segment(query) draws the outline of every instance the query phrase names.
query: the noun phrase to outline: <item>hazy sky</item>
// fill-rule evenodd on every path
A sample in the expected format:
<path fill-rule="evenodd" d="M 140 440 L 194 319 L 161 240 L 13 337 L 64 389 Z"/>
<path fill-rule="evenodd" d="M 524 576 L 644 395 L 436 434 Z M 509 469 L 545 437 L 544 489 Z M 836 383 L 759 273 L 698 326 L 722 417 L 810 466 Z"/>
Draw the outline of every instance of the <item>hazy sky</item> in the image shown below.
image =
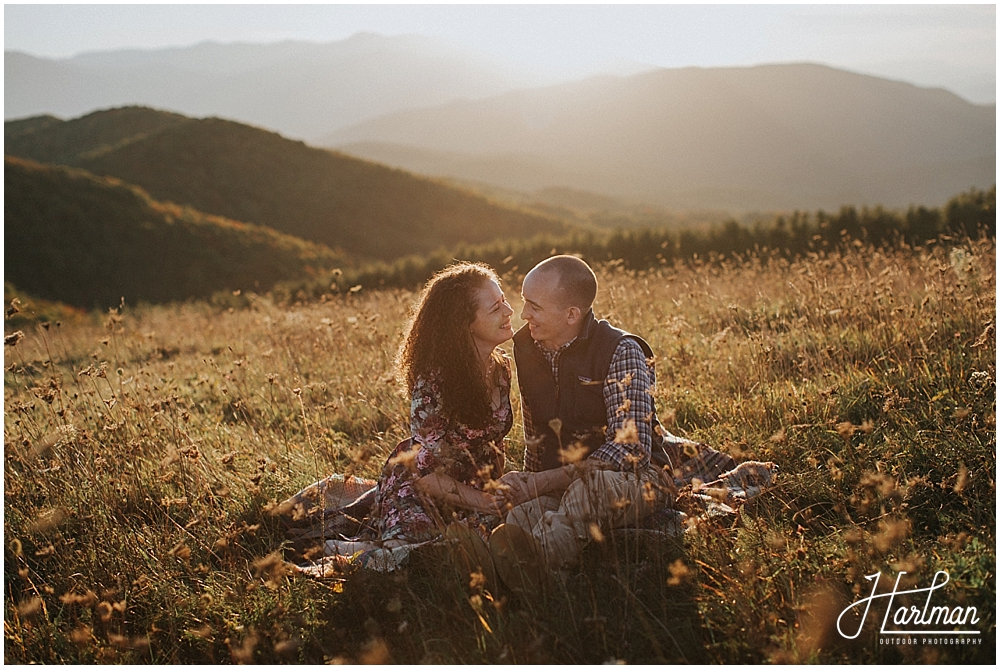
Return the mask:
<path fill-rule="evenodd" d="M 4 47 L 46 57 L 66 57 L 88 51 L 192 45 L 203 41 L 264 43 L 284 40 L 335 41 L 364 30 L 390 36 L 411 33 L 450 39 L 470 47 L 565 76 L 580 76 L 616 65 L 639 63 L 668 67 L 749 65 L 768 62 L 817 62 L 924 85 L 945 87 L 974 102 L 995 102 L 996 85 L 996 5 L 360 5 L 9 5 L 4 6 Z"/>

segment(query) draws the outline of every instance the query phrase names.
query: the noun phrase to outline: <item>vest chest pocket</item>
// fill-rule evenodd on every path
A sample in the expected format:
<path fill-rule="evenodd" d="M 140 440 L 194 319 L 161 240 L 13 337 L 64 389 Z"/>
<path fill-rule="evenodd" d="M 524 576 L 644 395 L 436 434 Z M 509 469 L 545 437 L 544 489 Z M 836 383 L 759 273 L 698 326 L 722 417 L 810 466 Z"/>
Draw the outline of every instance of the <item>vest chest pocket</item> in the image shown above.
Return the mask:
<path fill-rule="evenodd" d="M 575 404 L 573 413 L 575 414 L 577 424 L 582 428 L 589 429 L 605 426 L 607 422 L 607 413 L 604 401 L 603 392 L 604 379 L 595 380 L 582 376 L 578 376 L 575 391 Z"/>

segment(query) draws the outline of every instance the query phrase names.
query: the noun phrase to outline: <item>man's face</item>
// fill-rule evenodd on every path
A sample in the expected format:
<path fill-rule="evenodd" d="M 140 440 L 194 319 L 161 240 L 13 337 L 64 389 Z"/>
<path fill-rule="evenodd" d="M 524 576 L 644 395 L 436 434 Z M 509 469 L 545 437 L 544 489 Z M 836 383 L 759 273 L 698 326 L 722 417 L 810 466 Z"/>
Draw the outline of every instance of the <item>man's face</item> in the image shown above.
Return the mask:
<path fill-rule="evenodd" d="M 558 287 L 558 275 L 554 272 L 539 272 L 532 270 L 524 279 L 521 293 L 524 303 L 521 315 L 522 320 L 527 322 L 532 338 L 550 350 L 554 350 L 576 337 L 580 329 L 582 321 L 579 308 L 566 305 L 561 292 Z"/>

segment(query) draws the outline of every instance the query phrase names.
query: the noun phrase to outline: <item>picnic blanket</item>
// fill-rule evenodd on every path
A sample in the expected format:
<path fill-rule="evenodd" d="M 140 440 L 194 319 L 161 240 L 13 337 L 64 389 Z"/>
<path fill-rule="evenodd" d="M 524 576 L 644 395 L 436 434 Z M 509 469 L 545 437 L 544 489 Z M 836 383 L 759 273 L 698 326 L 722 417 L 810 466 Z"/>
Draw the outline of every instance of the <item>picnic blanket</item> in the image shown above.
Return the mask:
<path fill-rule="evenodd" d="M 694 527 L 698 518 L 718 518 L 736 514 L 741 506 L 760 495 L 773 484 L 778 467 L 772 462 L 747 461 L 737 465 L 733 458 L 702 444 L 667 433 L 665 439 L 680 452 L 694 454 L 673 471 L 678 493 L 675 503 L 658 510 L 634 527 L 615 530 L 613 536 L 638 530 L 678 537 Z M 331 539 L 352 538 L 374 540 L 376 536 L 372 527 L 366 523 L 377 481 L 358 477 L 334 474 L 300 491 L 277 507 L 289 526 L 290 535 L 301 540 L 315 540 L 325 543 Z M 389 572 L 404 566 L 413 551 L 423 546 L 444 541 L 440 539 L 390 548 L 376 548 L 359 552 L 349 562 L 362 568 L 380 572 Z M 344 557 L 330 555 L 295 567 L 300 573 L 315 577 L 328 577 L 343 574 Z"/>

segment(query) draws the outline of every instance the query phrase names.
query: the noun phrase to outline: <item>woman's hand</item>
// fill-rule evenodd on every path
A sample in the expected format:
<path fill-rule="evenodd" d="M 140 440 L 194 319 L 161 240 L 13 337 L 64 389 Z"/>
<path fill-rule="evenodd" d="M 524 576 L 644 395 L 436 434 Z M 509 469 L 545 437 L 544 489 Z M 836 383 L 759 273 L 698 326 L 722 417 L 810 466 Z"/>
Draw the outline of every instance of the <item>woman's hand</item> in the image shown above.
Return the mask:
<path fill-rule="evenodd" d="M 434 500 L 444 502 L 453 506 L 491 515 L 502 516 L 502 504 L 494 496 L 465 484 L 457 481 L 446 474 L 435 472 L 415 480 L 414 486 L 417 492 Z"/>

